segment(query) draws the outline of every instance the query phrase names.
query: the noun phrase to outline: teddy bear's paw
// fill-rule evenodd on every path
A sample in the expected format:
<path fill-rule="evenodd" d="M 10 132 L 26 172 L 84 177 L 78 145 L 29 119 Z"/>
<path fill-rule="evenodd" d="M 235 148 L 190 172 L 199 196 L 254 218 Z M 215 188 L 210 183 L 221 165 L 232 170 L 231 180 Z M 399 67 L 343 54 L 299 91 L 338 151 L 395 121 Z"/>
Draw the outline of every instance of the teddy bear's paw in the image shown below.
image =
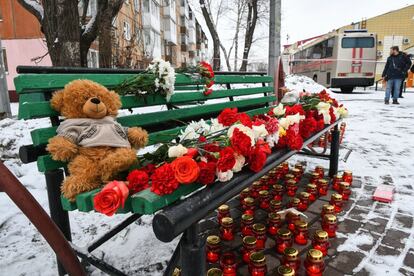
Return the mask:
<path fill-rule="evenodd" d="M 101 181 L 109 181 L 114 179 L 112 178 L 119 173 L 128 170 L 136 161 L 136 154 L 135 150 L 127 148 L 118 148 L 113 152 L 109 154 L 100 162 L 101 174 Z"/>
<path fill-rule="evenodd" d="M 77 195 L 87 191 L 90 191 L 97 188 L 101 185 L 101 183 L 94 181 L 92 181 L 86 177 L 78 176 L 74 175 L 76 176 L 71 175 L 65 179 L 61 188 L 61 191 L 64 197 L 68 199 L 68 200 L 72 202 L 75 201 Z"/>
<path fill-rule="evenodd" d="M 46 150 L 51 153 L 53 159 L 59 161 L 68 161 L 72 159 L 77 155 L 78 151 L 78 146 L 73 143 L 67 139 L 61 136 L 57 136 L 50 139 L 48 144 Z"/>
<path fill-rule="evenodd" d="M 148 142 L 148 135 L 147 131 L 139 127 L 131 127 L 133 128 L 128 128 L 128 139 L 131 144 L 134 148 L 141 148 L 145 146 Z"/>

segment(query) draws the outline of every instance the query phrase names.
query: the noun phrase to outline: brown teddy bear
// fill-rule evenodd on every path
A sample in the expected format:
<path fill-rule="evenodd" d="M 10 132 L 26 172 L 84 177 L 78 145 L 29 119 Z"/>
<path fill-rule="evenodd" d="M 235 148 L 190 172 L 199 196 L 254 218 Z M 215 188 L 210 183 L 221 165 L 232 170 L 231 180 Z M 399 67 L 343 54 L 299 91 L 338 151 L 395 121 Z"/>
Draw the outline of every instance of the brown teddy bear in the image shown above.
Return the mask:
<path fill-rule="evenodd" d="M 136 149 L 145 146 L 148 140 L 148 135 L 146 131 L 138 127 L 126 128 L 117 123 L 115 118 L 121 105 L 120 97 L 114 92 L 97 83 L 87 80 L 76 80 L 67 84 L 63 90 L 54 93 L 50 102 L 52 107 L 66 118 L 57 129 L 57 136 L 50 139 L 47 148 L 54 160 L 69 162 L 68 169 L 70 174 L 64 181 L 61 189 L 64 196 L 73 202 L 76 195 L 99 187 L 105 182 L 113 179 L 118 173 L 126 170 L 136 162 Z"/>

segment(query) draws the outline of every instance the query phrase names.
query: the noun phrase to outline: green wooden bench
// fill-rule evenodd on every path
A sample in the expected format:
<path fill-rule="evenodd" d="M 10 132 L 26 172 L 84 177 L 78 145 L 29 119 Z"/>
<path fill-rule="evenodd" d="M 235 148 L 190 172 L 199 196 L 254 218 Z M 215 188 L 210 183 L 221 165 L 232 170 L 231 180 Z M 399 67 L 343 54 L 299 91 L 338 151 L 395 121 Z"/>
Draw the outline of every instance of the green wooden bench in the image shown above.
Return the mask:
<path fill-rule="evenodd" d="M 276 101 L 273 87 L 268 85 L 273 81 L 272 77 L 259 74 L 223 74 L 217 73 L 215 79 L 218 89 L 208 96 L 204 96 L 202 92 L 202 85 L 188 76 L 180 74 L 176 75 L 176 92 L 167 103 L 163 96 L 152 96 L 144 99 L 133 96 L 121 96 L 122 109 L 129 110 L 146 107 L 159 107 L 159 111 L 153 112 L 140 112 L 116 118 L 118 122 L 126 127 L 141 126 L 149 131 L 149 145 L 171 141 L 185 126 L 183 122 L 203 118 L 208 119 L 217 115 L 226 107 L 235 107 L 252 115 L 259 114 L 267 112 L 269 105 Z M 19 109 L 18 118 L 26 120 L 40 118 L 49 118 L 51 127 L 43 128 L 38 128 L 31 131 L 32 145 L 21 146 L 20 157 L 24 163 L 37 162 L 38 170 L 45 174 L 48 194 L 51 217 L 60 228 L 68 240 L 71 240 L 70 228 L 67 211 L 78 210 L 84 212 L 93 211 L 93 197 L 100 189 L 95 190 L 78 195 L 75 202 L 70 202 L 60 195 L 60 187 L 66 168 L 66 163 L 54 161 L 45 149 L 48 140 L 56 134 L 56 129 L 62 119 L 57 112 L 50 108 L 49 101 L 53 92 L 62 88 L 69 82 L 76 79 L 89 79 L 110 88 L 115 86 L 135 74 L 99 73 L 64 73 L 44 73 L 40 74 L 26 73 L 18 75 L 14 80 L 15 86 L 19 96 Z M 88 247 L 89 253 L 138 218 L 141 214 L 152 214 L 200 188 L 200 185 L 194 185 L 183 185 L 172 194 L 162 197 L 155 194 L 148 189 L 133 195 L 129 197 L 124 208 L 117 213 L 134 213 L 133 217 L 115 228 Z M 90 263 L 98 267 L 103 267 L 99 260 L 80 255 L 82 257 L 87 258 Z M 115 269 L 110 272 L 121 273 Z M 60 274 L 64 273 L 61 266 Z"/>

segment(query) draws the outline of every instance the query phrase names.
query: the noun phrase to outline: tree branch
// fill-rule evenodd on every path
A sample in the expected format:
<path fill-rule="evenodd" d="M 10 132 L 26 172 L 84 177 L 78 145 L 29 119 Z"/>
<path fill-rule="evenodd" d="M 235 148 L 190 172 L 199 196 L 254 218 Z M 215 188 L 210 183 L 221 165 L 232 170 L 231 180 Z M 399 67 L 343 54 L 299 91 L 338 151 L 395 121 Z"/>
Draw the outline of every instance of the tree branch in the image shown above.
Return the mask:
<path fill-rule="evenodd" d="M 36 17 L 40 24 L 41 23 L 42 23 L 44 16 L 44 11 L 43 7 L 38 1 L 34 0 L 18 0 L 18 3 L 22 6 L 28 11 Z"/>

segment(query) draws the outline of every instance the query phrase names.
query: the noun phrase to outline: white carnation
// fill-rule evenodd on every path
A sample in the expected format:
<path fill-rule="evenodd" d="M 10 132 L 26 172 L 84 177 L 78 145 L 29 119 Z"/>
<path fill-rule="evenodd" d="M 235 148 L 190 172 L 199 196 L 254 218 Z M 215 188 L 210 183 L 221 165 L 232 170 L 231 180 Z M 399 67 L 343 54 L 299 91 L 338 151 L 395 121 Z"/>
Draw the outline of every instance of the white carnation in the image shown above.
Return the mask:
<path fill-rule="evenodd" d="M 220 182 L 226 182 L 233 178 L 233 171 L 231 170 L 227 170 L 229 171 L 223 172 L 217 171 L 217 177 Z"/>
<path fill-rule="evenodd" d="M 268 130 L 267 132 L 266 128 L 264 124 L 260 124 L 262 125 L 256 126 L 251 127 L 253 128 L 254 135 L 256 139 L 262 137 L 266 137 L 268 134 Z"/>
<path fill-rule="evenodd" d="M 236 158 L 236 162 L 233 168 L 232 169 L 233 172 L 237 172 L 241 171 L 241 170 L 243 167 L 245 163 L 245 159 L 246 160 L 244 156 L 242 155 L 236 155 L 235 158 Z"/>

